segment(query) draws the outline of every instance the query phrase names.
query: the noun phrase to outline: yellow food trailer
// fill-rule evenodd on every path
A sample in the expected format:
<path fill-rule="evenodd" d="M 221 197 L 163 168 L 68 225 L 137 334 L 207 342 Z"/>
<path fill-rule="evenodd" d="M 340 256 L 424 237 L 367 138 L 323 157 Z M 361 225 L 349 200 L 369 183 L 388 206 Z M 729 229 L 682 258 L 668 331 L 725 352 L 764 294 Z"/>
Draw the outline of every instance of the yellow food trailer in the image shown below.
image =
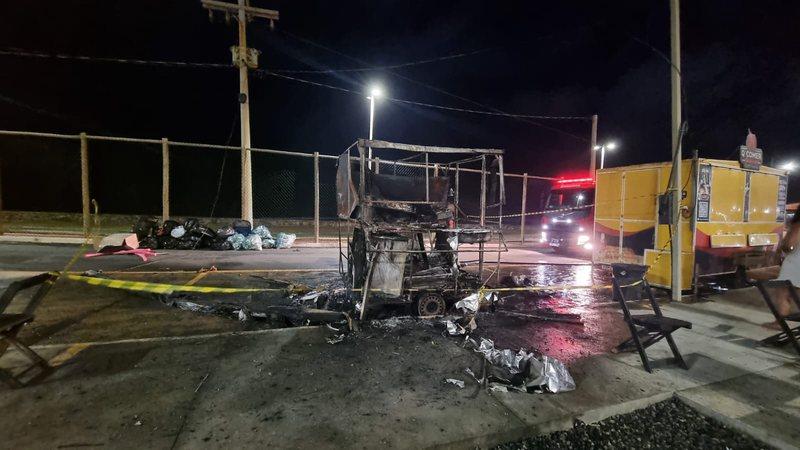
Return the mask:
<path fill-rule="evenodd" d="M 691 289 L 695 278 L 734 272 L 740 264 L 750 268 L 777 263 L 777 245 L 784 229 L 787 193 L 787 171 L 742 162 L 699 158 L 682 161 L 682 193 L 680 225 L 682 229 L 682 290 Z M 659 195 L 666 192 L 670 176 L 671 162 L 601 169 L 597 171 L 595 202 L 593 261 L 597 263 L 626 262 L 650 266 L 646 277 L 653 286 L 671 287 L 670 230 L 667 204 L 659 208 Z"/>

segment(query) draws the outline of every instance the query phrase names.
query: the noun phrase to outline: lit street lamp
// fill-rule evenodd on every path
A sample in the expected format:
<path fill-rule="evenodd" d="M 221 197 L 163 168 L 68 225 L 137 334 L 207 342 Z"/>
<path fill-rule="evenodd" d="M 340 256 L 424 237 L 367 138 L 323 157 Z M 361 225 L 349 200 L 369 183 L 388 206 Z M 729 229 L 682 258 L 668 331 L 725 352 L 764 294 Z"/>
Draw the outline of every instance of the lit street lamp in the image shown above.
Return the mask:
<path fill-rule="evenodd" d="M 781 164 L 779 168 L 788 172 L 790 172 L 794 171 L 797 167 L 797 163 L 794 161 L 788 161 L 787 163 Z"/>
<path fill-rule="evenodd" d="M 606 150 L 612 151 L 617 148 L 617 144 L 614 142 L 610 142 L 605 144 L 597 145 L 594 148 L 595 151 L 601 151 L 601 160 L 600 169 L 604 169 L 604 159 Z"/>
<path fill-rule="evenodd" d="M 381 88 L 377 86 L 373 86 L 370 91 L 370 96 L 366 97 L 370 100 L 369 131 L 369 140 L 373 140 L 374 114 L 374 107 L 376 98 L 380 98 L 383 94 Z M 372 166 L 372 150 L 371 145 L 368 150 L 368 166 L 371 170 Z"/>

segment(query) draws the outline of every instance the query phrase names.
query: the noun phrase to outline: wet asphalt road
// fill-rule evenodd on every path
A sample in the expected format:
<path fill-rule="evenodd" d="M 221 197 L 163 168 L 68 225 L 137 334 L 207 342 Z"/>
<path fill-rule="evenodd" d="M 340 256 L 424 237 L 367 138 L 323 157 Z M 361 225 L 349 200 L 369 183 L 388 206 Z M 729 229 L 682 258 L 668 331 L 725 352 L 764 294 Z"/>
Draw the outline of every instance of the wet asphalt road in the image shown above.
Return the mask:
<path fill-rule="evenodd" d="M 500 295 L 503 301 L 495 313 L 481 312 L 477 320 L 480 335 L 494 340 L 499 348 L 525 348 L 555 357 L 568 363 L 592 354 L 606 353 L 626 338 L 627 333 L 618 305 L 612 303 L 609 290 L 583 290 L 563 291 L 505 292 Z M 70 270 L 79 271 L 91 269 L 109 271 L 159 271 L 181 270 L 192 271 L 213 265 L 222 270 L 284 269 L 301 271 L 291 275 L 262 274 L 263 278 L 273 276 L 313 285 L 336 275 L 335 269 L 338 265 L 338 249 L 324 248 L 298 248 L 286 250 L 255 252 L 170 251 L 150 262 L 143 262 L 132 256 L 115 256 L 92 259 L 78 258 Z M 499 279 L 511 275 L 525 275 L 536 286 L 610 284 L 610 272 L 603 267 L 587 265 L 541 264 L 502 266 Z M 78 245 L 0 244 L 0 272 L 61 270 L 76 253 Z M 234 284 L 258 285 L 259 279 L 249 275 L 227 280 L 221 274 L 207 277 L 197 284 L 228 286 Z M 523 315 L 541 315 L 541 313 L 578 315 L 582 324 L 534 319 Z M 142 281 L 172 282 L 168 273 L 135 278 Z M 313 273 L 314 269 L 324 269 L 330 272 Z M 302 273 L 301 269 L 312 269 Z"/>
<path fill-rule="evenodd" d="M 498 347 L 505 348 L 534 350 L 569 363 L 586 356 L 608 352 L 628 337 L 628 331 L 617 303 L 612 301 L 610 289 L 581 289 L 575 290 L 520 292 L 501 293 L 502 302 L 494 313 L 482 312 L 477 319 L 481 336 L 493 339 Z M 526 275 L 537 286 L 560 285 L 608 285 L 611 281 L 610 270 L 601 266 L 579 265 L 539 265 L 534 266 L 506 268 L 503 274 Z M 558 318 L 561 313 L 568 322 L 573 322 L 572 315 L 578 315 L 582 325 L 551 320 L 539 320 L 524 316 L 535 315 Z"/>

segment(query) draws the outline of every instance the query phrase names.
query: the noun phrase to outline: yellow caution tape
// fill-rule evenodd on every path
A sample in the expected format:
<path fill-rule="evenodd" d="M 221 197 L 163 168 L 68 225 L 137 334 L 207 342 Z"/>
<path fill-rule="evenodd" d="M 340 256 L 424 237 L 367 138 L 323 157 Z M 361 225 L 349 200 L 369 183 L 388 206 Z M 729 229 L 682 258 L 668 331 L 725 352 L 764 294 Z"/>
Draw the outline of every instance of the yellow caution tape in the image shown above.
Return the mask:
<path fill-rule="evenodd" d="M 83 276 L 68 274 L 59 274 L 64 278 L 75 281 L 83 282 L 90 285 L 107 287 L 115 289 L 162 294 L 170 294 L 175 292 L 216 293 L 247 293 L 263 291 L 282 291 L 287 289 L 251 288 L 230 288 L 198 286 L 188 286 L 146 282 L 132 281 L 92 277 Z"/>
<path fill-rule="evenodd" d="M 167 284 L 92 277 L 54 272 L 51 273 L 70 280 L 82 282 L 91 285 L 132 291 L 162 294 L 170 294 L 176 292 L 215 293 L 247 293 L 269 291 L 290 291 L 291 287 L 283 288 L 227 288 L 219 287 Z M 614 285 L 550 285 L 546 286 L 508 287 L 489 288 L 482 287 L 478 290 L 483 294 L 487 292 L 539 291 L 583 290 L 606 289 L 611 289 Z M 629 284 L 620 286 L 620 288 L 635 286 L 641 284 L 642 280 Z M 422 291 L 421 289 L 406 289 L 405 292 Z M 362 291 L 362 289 L 356 288 L 354 292 Z M 372 289 L 377 292 L 382 290 Z"/>

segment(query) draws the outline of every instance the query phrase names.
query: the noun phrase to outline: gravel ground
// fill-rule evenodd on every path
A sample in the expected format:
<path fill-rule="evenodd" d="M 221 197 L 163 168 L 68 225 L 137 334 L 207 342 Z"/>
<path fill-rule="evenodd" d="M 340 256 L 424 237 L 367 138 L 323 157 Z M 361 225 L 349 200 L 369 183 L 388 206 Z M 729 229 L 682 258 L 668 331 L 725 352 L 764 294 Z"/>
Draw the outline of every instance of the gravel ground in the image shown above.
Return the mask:
<path fill-rule="evenodd" d="M 611 417 L 596 424 L 588 424 L 578 421 L 572 430 L 556 432 L 498 446 L 494 449 L 620 449 L 625 448 L 648 449 L 766 449 L 770 447 L 698 413 L 678 400 L 671 399 L 628 414 Z"/>

